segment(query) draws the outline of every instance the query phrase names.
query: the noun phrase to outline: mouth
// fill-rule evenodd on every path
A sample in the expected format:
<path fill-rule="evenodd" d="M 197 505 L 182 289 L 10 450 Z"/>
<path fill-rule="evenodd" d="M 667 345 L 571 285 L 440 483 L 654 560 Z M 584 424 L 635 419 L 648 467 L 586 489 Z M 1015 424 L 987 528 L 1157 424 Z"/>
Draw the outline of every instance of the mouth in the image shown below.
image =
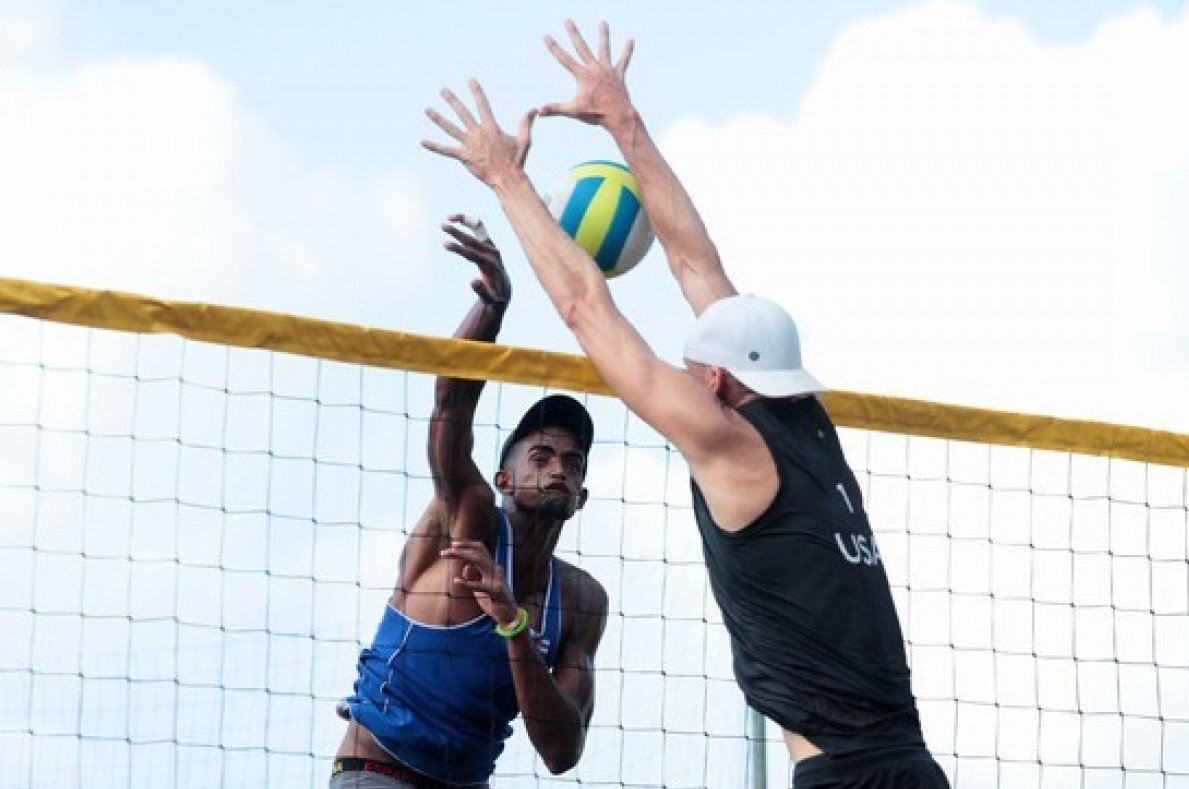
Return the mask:
<path fill-rule="evenodd" d="M 543 490 L 553 492 L 560 492 L 568 495 L 570 492 L 569 488 L 563 483 L 554 483 L 544 487 Z"/>

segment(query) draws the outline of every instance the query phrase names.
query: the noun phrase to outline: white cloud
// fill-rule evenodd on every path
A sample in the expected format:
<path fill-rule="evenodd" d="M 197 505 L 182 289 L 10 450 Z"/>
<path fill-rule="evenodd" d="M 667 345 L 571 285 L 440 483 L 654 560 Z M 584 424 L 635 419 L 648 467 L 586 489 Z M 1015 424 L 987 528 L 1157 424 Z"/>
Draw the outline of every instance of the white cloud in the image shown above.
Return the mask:
<path fill-rule="evenodd" d="M 741 289 L 769 292 L 794 310 L 803 326 L 808 363 L 834 386 L 845 388 L 1189 430 L 1181 405 L 1189 396 L 1185 351 L 1189 328 L 1178 309 L 1186 294 L 1173 291 L 1186 250 L 1180 225 L 1189 205 L 1184 186 L 1189 158 L 1189 53 L 1189 13 L 1168 23 L 1143 11 L 1107 22 L 1082 46 L 1046 46 L 1013 22 L 991 21 L 969 7 L 941 1 L 855 24 L 839 34 L 796 118 L 749 117 L 715 128 L 692 119 L 670 130 L 662 143 L 691 187 Z"/>
<path fill-rule="evenodd" d="M 399 275 L 417 279 L 431 239 L 418 183 L 399 171 L 356 173 L 306 163 L 242 102 L 233 84 L 199 60 L 169 56 L 112 58 L 62 63 L 53 49 L 52 25 L 31 13 L 5 20 L 6 37 L 0 43 L 0 173 L 0 210 L 5 230 L 0 236 L 0 274 L 143 292 L 163 296 L 240 304 L 356 320 L 368 314 L 381 315 L 378 297 L 397 273 L 377 265 L 377 251 L 401 249 L 408 258 Z"/>
<path fill-rule="evenodd" d="M 6 7 L 0 11 L 0 62 L 23 60 L 46 50 L 52 41 L 54 26 L 54 18 L 49 8 L 35 0 L 6 0 Z"/>

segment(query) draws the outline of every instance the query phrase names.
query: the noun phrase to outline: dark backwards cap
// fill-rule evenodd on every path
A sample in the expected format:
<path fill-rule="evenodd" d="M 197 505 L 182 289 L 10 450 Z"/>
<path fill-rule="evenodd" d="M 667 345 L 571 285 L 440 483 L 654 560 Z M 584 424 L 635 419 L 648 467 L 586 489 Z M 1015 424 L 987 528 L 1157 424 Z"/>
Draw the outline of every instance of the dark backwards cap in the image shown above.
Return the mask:
<path fill-rule="evenodd" d="M 514 445 L 530 433 L 546 428 L 560 428 L 570 433 L 578 440 L 584 455 L 588 455 L 593 441 L 593 422 L 586 408 L 577 400 L 566 395 L 556 394 L 541 399 L 527 410 L 516 427 L 503 444 L 500 455 L 500 466 L 503 467 L 507 456 Z"/>

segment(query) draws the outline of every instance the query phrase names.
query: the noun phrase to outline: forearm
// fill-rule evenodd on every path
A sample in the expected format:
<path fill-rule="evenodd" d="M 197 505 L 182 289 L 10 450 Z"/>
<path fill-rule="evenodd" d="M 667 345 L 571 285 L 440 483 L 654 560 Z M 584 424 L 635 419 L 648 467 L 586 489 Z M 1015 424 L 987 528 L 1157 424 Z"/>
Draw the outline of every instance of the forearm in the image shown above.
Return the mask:
<path fill-rule="evenodd" d="M 517 178 L 494 187 L 504 209 L 524 248 L 531 266 L 564 322 L 573 333 L 587 356 L 611 388 L 632 408 L 642 407 L 646 394 L 642 387 L 644 372 L 655 357 L 643 338 L 619 311 L 613 301 L 604 276 L 586 252 L 576 245 L 549 213 L 526 178 Z"/>
<path fill-rule="evenodd" d="M 453 334 L 453 338 L 479 341 L 492 342 L 497 338 L 507 306 L 507 300 L 501 301 L 496 301 L 480 298 L 466 315 Z"/>
<path fill-rule="evenodd" d="M 711 296 L 718 298 L 724 295 L 723 288 L 729 286 L 717 251 L 702 219 L 684 186 L 663 156 L 635 108 L 629 106 L 621 112 L 605 121 L 605 127 L 621 151 L 629 168 L 639 183 L 643 203 L 658 240 L 664 248 L 670 269 L 691 302 Z M 695 311 L 701 313 L 700 305 L 694 304 Z"/>
<path fill-rule="evenodd" d="M 497 303 L 479 299 L 467 314 L 452 336 L 457 339 L 492 342 L 497 338 L 506 309 L 506 303 Z M 437 408 L 452 412 L 469 404 L 472 411 L 477 403 L 483 387 L 483 381 L 439 377 L 436 382 L 435 391 Z"/>
<path fill-rule="evenodd" d="M 514 230 L 539 281 L 564 321 L 570 326 L 576 306 L 582 302 L 611 300 L 604 277 L 590 258 L 556 222 L 523 172 L 518 172 L 492 186 Z"/>
<path fill-rule="evenodd" d="M 586 722 L 580 709 L 561 689 L 543 660 L 529 634 L 526 632 L 509 640 L 508 647 L 509 660 L 517 697 L 526 730 L 533 745 L 552 773 L 558 774 L 570 769 L 578 762 L 584 746 L 586 731 Z"/>

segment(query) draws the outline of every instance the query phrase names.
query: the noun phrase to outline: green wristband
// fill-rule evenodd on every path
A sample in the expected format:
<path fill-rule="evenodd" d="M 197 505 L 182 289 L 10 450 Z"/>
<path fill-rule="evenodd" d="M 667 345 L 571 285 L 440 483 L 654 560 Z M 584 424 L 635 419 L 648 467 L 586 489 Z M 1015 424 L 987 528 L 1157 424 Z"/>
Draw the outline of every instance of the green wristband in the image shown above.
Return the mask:
<path fill-rule="evenodd" d="M 494 627 L 494 631 L 499 635 L 505 638 L 513 638 L 524 632 L 528 626 L 528 611 L 521 606 L 516 621 L 510 625 L 504 626 L 497 623 Z"/>

